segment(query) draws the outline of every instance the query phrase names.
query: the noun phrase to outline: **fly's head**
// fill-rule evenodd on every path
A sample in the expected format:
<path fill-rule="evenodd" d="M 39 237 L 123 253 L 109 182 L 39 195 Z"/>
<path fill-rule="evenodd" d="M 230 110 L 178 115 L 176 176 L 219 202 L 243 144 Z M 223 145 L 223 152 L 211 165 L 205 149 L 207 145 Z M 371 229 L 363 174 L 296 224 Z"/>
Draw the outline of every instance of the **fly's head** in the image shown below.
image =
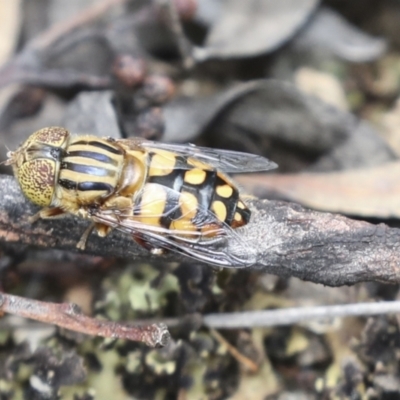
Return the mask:
<path fill-rule="evenodd" d="M 8 159 L 5 164 L 13 167 L 14 174 L 24 194 L 30 201 L 39 206 L 45 207 L 51 205 L 53 200 L 61 158 L 64 151 L 68 144 L 70 134 L 68 130 L 60 127 L 48 127 L 35 132 L 14 152 L 10 151 L 7 153 Z"/>

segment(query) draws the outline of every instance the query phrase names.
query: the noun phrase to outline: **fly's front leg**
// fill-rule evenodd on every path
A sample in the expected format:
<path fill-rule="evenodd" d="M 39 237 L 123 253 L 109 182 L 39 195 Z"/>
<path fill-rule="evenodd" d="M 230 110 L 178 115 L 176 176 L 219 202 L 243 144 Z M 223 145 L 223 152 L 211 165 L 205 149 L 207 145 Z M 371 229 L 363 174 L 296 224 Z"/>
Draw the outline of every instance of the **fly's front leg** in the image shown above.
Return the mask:
<path fill-rule="evenodd" d="M 106 225 L 99 223 L 91 223 L 82 235 L 76 246 L 78 249 L 83 250 L 86 248 L 86 245 L 88 238 L 94 229 L 96 231 L 97 235 L 101 237 L 105 237 L 110 233 L 113 228 L 107 225 Z"/>
<path fill-rule="evenodd" d="M 98 230 L 97 229 L 97 225 L 99 225 L 98 223 L 92 222 L 85 230 L 81 237 L 76 246 L 78 249 L 83 250 L 86 248 L 86 245 L 88 238 L 94 229 Z M 90 210 L 85 208 L 82 208 L 77 211 L 77 215 L 82 218 L 85 219 L 91 219 L 91 214 Z"/>
<path fill-rule="evenodd" d="M 31 217 L 29 217 L 29 223 L 33 223 L 41 219 L 57 219 L 66 217 L 68 213 L 58 207 L 49 207 L 41 210 L 37 213 Z M 92 223 L 85 231 L 76 246 L 78 248 L 82 250 L 85 248 L 86 243 L 87 239 L 91 232 L 95 227 L 96 223 Z M 78 215 L 84 218 L 88 218 L 88 211 L 83 209 L 78 211 Z"/>
<path fill-rule="evenodd" d="M 94 229 L 96 231 L 97 235 L 101 237 L 105 237 L 110 233 L 113 228 L 107 225 L 106 225 L 99 223 L 91 223 L 82 235 L 76 246 L 78 249 L 83 250 L 86 248 L 86 245 L 88 238 Z"/>

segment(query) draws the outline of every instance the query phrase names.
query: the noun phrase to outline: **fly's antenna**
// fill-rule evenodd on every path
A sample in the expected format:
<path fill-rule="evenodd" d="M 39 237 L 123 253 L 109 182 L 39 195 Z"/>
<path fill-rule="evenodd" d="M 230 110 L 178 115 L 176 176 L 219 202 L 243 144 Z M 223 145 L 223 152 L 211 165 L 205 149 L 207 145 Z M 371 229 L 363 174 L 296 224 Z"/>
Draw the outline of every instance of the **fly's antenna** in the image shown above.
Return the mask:
<path fill-rule="evenodd" d="M 0 161 L 0 165 L 12 165 L 14 162 L 14 156 L 15 152 L 11 151 L 6 144 L 4 145 L 7 151 L 6 156 L 7 154 L 7 159 L 1 162 Z"/>

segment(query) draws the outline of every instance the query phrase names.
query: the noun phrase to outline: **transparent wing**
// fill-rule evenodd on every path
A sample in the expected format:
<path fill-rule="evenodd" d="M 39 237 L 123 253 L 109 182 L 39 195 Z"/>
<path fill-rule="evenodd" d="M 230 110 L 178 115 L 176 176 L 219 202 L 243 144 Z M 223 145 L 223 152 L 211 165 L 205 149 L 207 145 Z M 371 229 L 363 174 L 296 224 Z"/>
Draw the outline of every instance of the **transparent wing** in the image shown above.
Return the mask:
<path fill-rule="evenodd" d="M 240 173 L 265 171 L 277 168 L 277 164 L 261 156 L 241 152 L 203 147 L 199 147 L 192 144 L 172 144 L 149 141 L 139 138 L 130 138 L 121 140 L 125 145 L 149 150 L 154 149 L 159 149 L 173 152 L 180 155 L 194 158 L 222 171 L 229 173 Z"/>
<path fill-rule="evenodd" d="M 134 236 L 137 236 L 146 241 L 155 248 L 161 248 L 179 253 L 200 261 L 219 266 L 243 268 L 256 264 L 257 259 L 254 251 L 249 252 L 249 246 L 245 246 L 234 238 L 236 246 L 233 252 L 232 247 L 227 244 L 232 240 L 232 235 L 228 234 L 218 240 L 205 239 L 197 241 L 193 241 L 177 236 L 176 232 L 165 229 L 157 229 L 153 226 L 140 223 L 131 219 L 126 219 L 122 221 L 115 219 L 110 215 L 97 215 L 94 221 L 109 225 L 113 225 L 116 229 Z"/>
<path fill-rule="evenodd" d="M 198 230 L 169 229 L 156 225 L 145 223 L 132 215 L 132 210 L 110 209 L 96 209 L 91 211 L 91 219 L 95 222 L 101 223 L 143 240 L 153 247 L 170 250 L 210 264 L 228 267 L 246 267 L 255 264 L 257 259 L 255 250 L 238 235 L 237 231 L 219 220 L 211 210 L 198 209 L 193 221 Z M 169 218 L 173 221 L 181 220 L 186 216 L 182 215 L 179 219 L 174 220 L 173 216 L 179 205 L 177 201 L 175 206 L 169 207 L 168 213 L 158 214 L 145 213 L 146 218 Z M 178 194 L 171 189 L 163 187 L 163 190 L 168 190 L 170 195 Z M 207 236 L 202 232 L 202 228 L 207 228 Z M 145 205 L 141 203 L 141 209 Z"/>

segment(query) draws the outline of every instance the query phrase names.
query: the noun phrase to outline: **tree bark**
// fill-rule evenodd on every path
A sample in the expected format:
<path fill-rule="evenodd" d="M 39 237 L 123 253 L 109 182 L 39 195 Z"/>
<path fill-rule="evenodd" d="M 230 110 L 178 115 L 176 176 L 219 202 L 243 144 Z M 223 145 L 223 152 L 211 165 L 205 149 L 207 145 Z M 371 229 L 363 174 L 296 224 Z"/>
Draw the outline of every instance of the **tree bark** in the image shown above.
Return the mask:
<path fill-rule="evenodd" d="M 363 281 L 377 281 L 395 284 L 400 282 L 400 229 L 353 220 L 340 215 L 309 210 L 293 203 L 252 199 L 247 202 L 252 211 L 252 219 L 248 225 L 238 230 L 239 235 L 256 249 L 259 262 L 251 268 L 284 277 L 294 277 L 330 286 L 350 285 Z M 39 210 L 25 199 L 14 179 L 8 176 L 0 176 L 0 184 L 2 188 L 0 195 L 0 241 L 4 242 L 77 251 L 76 245 L 82 234 L 88 225 L 88 221 L 73 217 L 54 220 L 41 220 L 31 224 L 28 219 Z M 132 240 L 129 235 L 114 231 L 106 238 L 100 238 L 93 234 L 89 238 L 84 253 L 103 256 L 128 257 L 148 261 L 152 256 Z M 160 258 L 166 261 L 179 261 L 183 257 L 177 254 L 171 253 Z"/>

